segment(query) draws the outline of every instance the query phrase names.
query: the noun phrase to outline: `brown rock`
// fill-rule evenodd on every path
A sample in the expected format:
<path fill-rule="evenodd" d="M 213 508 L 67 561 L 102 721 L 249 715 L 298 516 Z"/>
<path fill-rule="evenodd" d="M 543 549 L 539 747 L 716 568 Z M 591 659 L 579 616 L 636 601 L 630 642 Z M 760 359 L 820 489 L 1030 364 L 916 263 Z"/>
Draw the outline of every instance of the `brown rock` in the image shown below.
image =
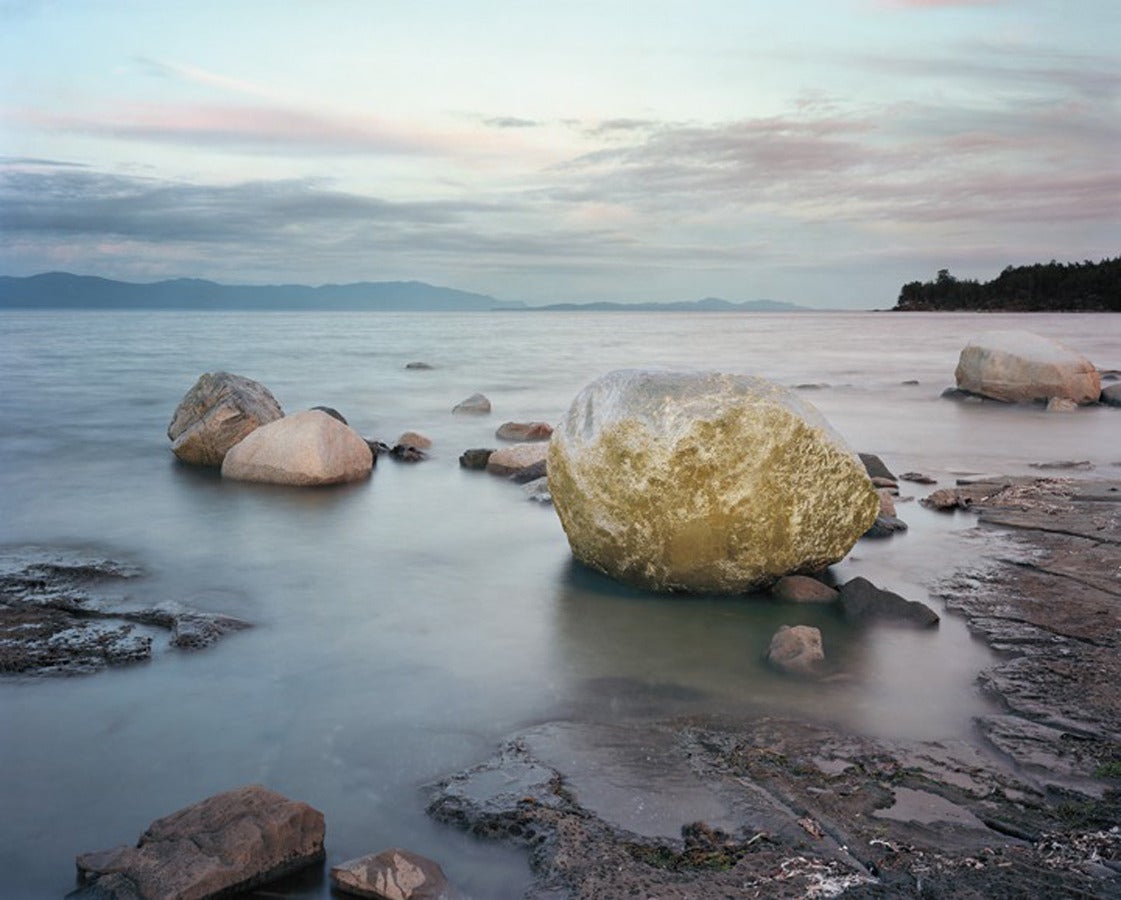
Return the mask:
<path fill-rule="evenodd" d="M 490 455 L 486 467 L 488 472 L 499 475 L 513 475 L 529 467 L 542 462 L 546 460 L 549 444 L 538 442 L 536 443 L 523 443 L 500 449 Z"/>
<path fill-rule="evenodd" d="M 412 447 L 423 450 L 431 448 L 432 444 L 432 440 L 426 436 L 413 431 L 406 431 L 397 439 L 396 444 L 401 446 Z"/>
<path fill-rule="evenodd" d="M 204 373 L 185 395 L 176 409 L 167 431 L 175 456 L 187 464 L 216 467 L 221 465 L 228 450 L 257 428 L 284 416 L 280 406 L 266 387 L 250 379 L 224 372 Z"/>
<path fill-rule="evenodd" d="M 778 599 L 791 602 L 810 603 L 818 603 L 831 602 L 837 598 L 838 592 L 831 587 L 812 577 L 801 575 L 788 575 L 779 579 L 771 589 L 772 596 Z"/>
<path fill-rule="evenodd" d="M 1030 332 L 1014 330 L 984 332 L 973 340 L 962 350 L 955 374 L 958 388 L 1005 402 L 1028 402 L 1062 397 L 1076 404 L 1096 403 L 1101 393 L 1101 377 L 1090 361 L 1060 343 Z"/>
<path fill-rule="evenodd" d="M 459 458 L 460 466 L 467 469 L 476 470 L 485 469 L 490 457 L 495 451 L 493 448 L 473 448 L 465 451 Z"/>
<path fill-rule="evenodd" d="M 348 894 L 384 900 L 449 900 L 456 895 L 450 887 L 440 866 L 432 860 L 406 850 L 392 848 L 384 851 L 344 862 L 331 869 L 330 877 L 333 888 Z"/>
<path fill-rule="evenodd" d="M 506 422 L 497 429 L 496 437 L 503 440 L 526 442 L 547 440 L 552 436 L 553 427 L 545 422 L 530 422 L 526 423 Z"/>
<path fill-rule="evenodd" d="M 893 517 L 897 514 L 891 491 L 886 488 L 877 488 L 877 494 L 880 499 L 880 516 Z"/>
<path fill-rule="evenodd" d="M 323 859 L 324 816 L 307 804 L 295 801 L 255 784 L 216 795 L 152 823 L 134 846 L 122 846 L 77 857 L 79 876 L 96 890 L 95 896 L 109 898 L 208 898 L 246 890 Z"/>

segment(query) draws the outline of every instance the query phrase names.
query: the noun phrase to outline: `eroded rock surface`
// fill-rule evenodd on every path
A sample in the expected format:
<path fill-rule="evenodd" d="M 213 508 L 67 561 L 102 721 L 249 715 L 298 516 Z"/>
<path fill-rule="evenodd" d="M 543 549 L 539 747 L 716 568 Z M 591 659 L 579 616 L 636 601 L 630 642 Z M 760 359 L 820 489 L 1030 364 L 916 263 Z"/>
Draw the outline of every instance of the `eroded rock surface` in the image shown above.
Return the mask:
<path fill-rule="evenodd" d="M 461 896 L 450 885 L 441 867 L 434 861 L 407 850 L 393 848 L 341 863 L 330 870 L 331 884 L 342 893 L 381 900 L 457 900 Z"/>
<path fill-rule="evenodd" d="M 0 673 L 34 675 L 73 675 L 97 672 L 107 667 L 147 661 L 151 658 L 153 642 L 161 630 L 171 631 L 170 646 L 191 650 L 209 646 L 227 633 L 249 627 L 249 623 L 233 617 L 199 611 L 171 601 L 147 607 L 128 602 L 114 591 L 124 582 L 143 575 L 139 567 L 76 550 L 21 546 L 0 551 Z"/>
<path fill-rule="evenodd" d="M 90 886 L 85 896 L 104 898 L 212 898 L 245 890 L 324 859 L 324 816 L 306 803 L 294 801 L 258 785 L 251 785 L 213 796 L 152 823 L 134 846 L 125 845 L 102 851 L 83 854 L 77 858 L 78 873 Z"/>
<path fill-rule="evenodd" d="M 721 373 L 626 370 L 603 376 L 579 393 L 549 444 L 548 473 L 551 494 L 575 557 L 600 572 L 650 589 L 736 593 L 766 586 L 784 574 L 818 570 L 841 559 L 873 522 L 880 504 L 861 462 L 817 412 L 789 390 L 759 378 Z"/>
<path fill-rule="evenodd" d="M 256 381 L 241 376 L 223 372 L 204 373 L 183 398 L 175 411 L 167 432 L 174 454 L 184 463 L 214 467 L 220 467 L 228 450 L 257 428 L 282 417 L 283 413 L 279 404 L 268 389 Z"/>

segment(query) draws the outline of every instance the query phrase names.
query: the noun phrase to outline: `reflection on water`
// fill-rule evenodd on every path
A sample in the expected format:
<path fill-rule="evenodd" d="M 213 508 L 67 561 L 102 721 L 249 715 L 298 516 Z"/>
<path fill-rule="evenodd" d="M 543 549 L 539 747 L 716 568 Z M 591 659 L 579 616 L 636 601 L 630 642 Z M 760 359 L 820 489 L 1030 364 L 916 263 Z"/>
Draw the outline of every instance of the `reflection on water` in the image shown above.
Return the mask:
<path fill-rule="evenodd" d="M 0 681 L 1 895 L 15 897 L 60 896 L 71 884 L 74 854 L 133 840 L 152 819 L 239 783 L 260 782 L 325 811 L 329 864 L 397 844 L 437 858 L 454 881 L 479 897 L 520 897 L 529 873 L 522 853 L 469 839 L 424 817 L 424 784 L 487 757 L 504 734 L 556 717 L 614 721 L 694 712 L 807 715 L 887 736 L 960 737 L 983 706 L 972 680 L 990 657 L 952 616 L 933 632 L 853 628 L 826 608 L 781 606 L 765 598 L 655 597 L 617 585 L 574 564 L 552 509 L 525 501 L 519 487 L 456 465 L 463 448 L 494 445 L 494 428 L 504 420 L 556 420 L 580 387 L 610 368 L 657 363 L 754 372 L 789 384 L 828 383 L 808 396 L 855 447 L 879 453 L 896 470 L 921 469 L 945 479 L 955 467 L 1024 472 L 1037 459 L 1081 458 L 1107 469 L 1116 454 L 1116 411 L 1090 409 L 1056 419 L 1037 409 L 963 407 L 937 398 L 977 318 L 893 315 L 751 316 L 375 315 L 5 314 L 0 336 L 0 543 L 86 546 L 143 566 L 149 575 L 126 586 L 136 602 L 175 600 L 250 620 L 255 625 L 198 654 L 161 648 L 150 664 L 80 679 Z M 433 437 L 432 460 L 408 467 L 383 458 L 368 482 L 320 491 L 227 482 L 173 462 L 164 431 L 175 405 L 200 372 L 222 368 L 260 379 L 290 412 L 320 403 L 337 407 L 363 435 L 391 441 L 408 428 Z M 915 600 L 966 551 L 957 534 L 971 520 L 899 504 L 910 532 L 880 543 L 863 542 L 834 571 L 841 581 L 860 574 Z M 783 678 L 762 664 L 763 652 L 779 624 L 821 627 L 831 667 L 846 678 L 818 685 Z M 1117 345 L 1115 320 L 1094 316 L 1028 317 L 1095 359 Z M 486 419 L 454 417 L 450 407 L 477 390 L 489 395 L 496 411 Z M 326 896 L 320 878 L 289 881 L 288 896 Z M 429 372 L 403 369 L 417 358 L 436 366 Z"/>

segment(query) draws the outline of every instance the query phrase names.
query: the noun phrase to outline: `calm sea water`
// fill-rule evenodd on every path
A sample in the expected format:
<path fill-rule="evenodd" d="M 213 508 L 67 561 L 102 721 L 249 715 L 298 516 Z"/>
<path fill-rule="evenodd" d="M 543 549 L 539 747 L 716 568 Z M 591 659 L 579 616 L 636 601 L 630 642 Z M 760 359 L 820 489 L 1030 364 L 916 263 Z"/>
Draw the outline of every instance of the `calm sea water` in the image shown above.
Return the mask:
<path fill-rule="evenodd" d="M 936 739 L 962 736 L 985 706 L 972 681 L 991 657 L 952 616 L 935 633 L 853 632 L 823 610 L 794 610 L 757 599 L 665 598 L 624 590 L 573 565 L 554 512 L 524 499 L 520 487 L 456 465 L 463 448 L 494 445 L 493 430 L 504 420 L 557 419 L 583 384 L 612 368 L 657 364 L 762 374 L 787 385 L 820 385 L 804 394 L 857 449 L 876 452 L 896 471 L 922 470 L 950 483 L 957 471 L 1031 473 L 1030 462 L 1089 459 L 1101 474 L 1121 476 L 1121 413 L 1101 407 L 1054 415 L 1032 408 L 962 405 L 939 399 L 968 337 L 987 328 L 1023 327 L 1061 339 L 1103 367 L 1121 368 L 1121 317 L 1104 315 L 800 314 L 351 314 L 5 313 L 0 319 L 0 544 L 85 547 L 144 566 L 146 577 L 123 588 L 137 602 L 172 600 L 249 619 L 256 626 L 195 654 L 161 649 L 148 664 L 70 679 L 0 679 L 0 896 L 59 897 L 72 887 L 75 854 L 133 841 L 151 820 L 216 792 L 254 781 L 311 803 L 327 815 L 329 864 L 396 844 L 435 857 L 458 885 L 477 897 L 520 897 L 529 873 L 521 853 L 465 837 L 424 817 L 424 784 L 487 757 L 505 733 L 553 718 L 621 720 L 686 712 L 790 713 L 837 722 L 870 734 Z M 391 442 L 408 428 L 434 439 L 433 459 L 410 467 L 384 458 L 368 483 L 321 491 L 232 484 L 174 463 L 164 434 L 173 409 L 200 373 L 223 368 L 266 383 L 288 412 L 323 403 L 338 408 L 362 434 Z M 912 530 L 887 542 L 861 542 L 835 572 L 841 580 L 860 574 L 915 599 L 927 599 L 926 585 L 977 550 L 961 536 L 969 516 L 938 516 L 912 503 L 899 505 Z M 828 687 L 790 682 L 768 672 L 758 660 L 777 625 L 795 620 L 821 626 L 828 652 L 854 679 Z M 452 417 L 451 406 L 478 390 L 490 396 L 495 411 L 486 419 Z M 284 896 L 327 897 L 327 885 L 315 877 L 286 883 Z M 416 359 L 432 364 L 432 371 L 405 370 Z"/>

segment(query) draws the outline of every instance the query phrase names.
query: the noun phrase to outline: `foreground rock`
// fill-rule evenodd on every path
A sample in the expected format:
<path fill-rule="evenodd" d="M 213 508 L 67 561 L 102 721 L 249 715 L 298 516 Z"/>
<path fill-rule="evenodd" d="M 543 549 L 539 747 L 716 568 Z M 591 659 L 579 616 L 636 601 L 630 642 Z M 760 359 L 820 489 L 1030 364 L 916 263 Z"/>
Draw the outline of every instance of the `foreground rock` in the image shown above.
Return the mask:
<path fill-rule="evenodd" d="M 267 388 L 253 380 L 224 372 L 204 373 L 183 398 L 175 411 L 167 432 L 174 454 L 183 462 L 194 465 L 220 467 L 228 450 L 256 428 L 283 417 L 281 407 Z"/>
<path fill-rule="evenodd" d="M 802 676 L 810 676 L 819 674 L 825 660 L 821 631 L 815 627 L 802 625 L 790 626 L 782 625 L 772 638 L 766 656 L 768 662 L 785 672 Z"/>
<path fill-rule="evenodd" d="M 330 869 L 331 886 L 344 893 L 361 897 L 380 898 L 384 900 L 452 900 L 460 895 L 451 888 L 441 867 L 433 861 L 410 851 L 393 848 L 381 852 L 344 862 Z"/>
<path fill-rule="evenodd" d="M 32 675 L 73 675 L 93 673 L 108 667 L 149 661 L 157 629 L 170 631 L 170 646 L 182 649 L 198 649 L 211 645 L 226 634 L 249 627 L 249 623 L 233 617 L 194 610 L 172 601 L 152 607 L 136 607 L 110 595 L 114 584 L 142 575 L 138 567 L 74 551 L 33 547 L 8 549 L 0 557 L 0 673 Z"/>
<path fill-rule="evenodd" d="M 885 622 L 926 627 L 937 625 L 940 617 L 931 609 L 920 602 L 908 600 L 893 592 L 878 588 L 866 578 L 856 577 L 841 586 L 838 599 L 846 618 L 860 622 Z"/>
<path fill-rule="evenodd" d="M 102 898 L 211 898 L 245 890 L 324 859 L 324 816 L 306 803 L 294 801 L 256 784 L 221 793 L 152 823 L 134 846 L 122 845 L 109 850 L 84 854 L 76 858 L 79 875 L 90 887 L 85 896 Z"/>
<path fill-rule="evenodd" d="M 987 332 L 974 339 L 962 350 L 955 374 L 958 388 L 982 396 L 1007 402 L 1049 401 L 1053 398 L 1065 399 L 1080 405 L 1097 402 L 1101 393 L 1100 375 L 1091 362 L 1081 355 L 1059 343 L 1029 332 L 1009 330 Z"/>
<path fill-rule="evenodd" d="M 690 715 L 662 722 L 621 725 L 550 723 L 513 735 L 492 759 L 435 787 L 429 814 L 478 836 L 526 846 L 534 875 L 529 897 L 807 898 L 988 897 L 1121 897 L 1121 712 L 1121 595 L 1121 483 L 991 478 L 976 503 L 981 529 L 959 532 L 965 541 L 983 540 L 989 552 L 976 568 L 950 575 L 934 590 L 1001 656 L 981 678 L 997 707 L 978 721 L 978 735 L 925 741 L 865 737 L 830 726 L 783 718 Z"/>
<path fill-rule="evenodd" d="M 551 494 L 575 558 L 604 573 L 653 590 L 736 593 L 768 585 L 784 574 L 818 570 L 841 559 L 874 521 L 880 502 L 859 459 L 816 411 L 789 390 L 759 378 L 728 374 L 629 370 L 611 373 L 590 384 L 578 395 L 549 444 L 548 473 Z"/>
<path fill-rule="evenodd" d="M 488 458 L 485 469 L 492 474 L 507 476 L 515 476 L 531 467 L 545 464 L 549 445 L 538 442 L 518 444 L 494 451 Z"/>
<path fill-rule="evenodd" d="M 373 456 L 369 446 L 355 431 L 327 414 L 317 410 L 308 410 L 276 421 L 258 429 L 229 451 L 222 466 L 222 477 L 238 480 L 284 485 L 307 486 L 328 485 L 359 480 L 369 475 L 373 465 Z"/>

